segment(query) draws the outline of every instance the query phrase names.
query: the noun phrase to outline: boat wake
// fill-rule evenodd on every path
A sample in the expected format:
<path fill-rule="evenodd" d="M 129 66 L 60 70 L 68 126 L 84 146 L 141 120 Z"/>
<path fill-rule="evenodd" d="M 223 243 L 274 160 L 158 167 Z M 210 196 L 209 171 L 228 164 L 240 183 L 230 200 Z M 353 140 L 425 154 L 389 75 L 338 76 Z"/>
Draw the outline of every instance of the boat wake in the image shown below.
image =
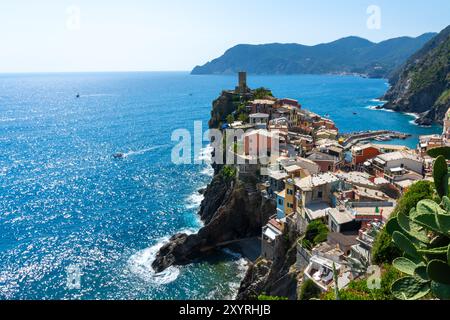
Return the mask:
<path fill-rule="evenodd" d="M 81 98 L 96 97 L 106 97 L 117 96 L 117 94 L 105 94 L 99 93 L 97 94 L 86 94 L 80 95 Z"/>
<path fill-rule="evenodd" d="M 165 145 L 160 145 L 162 146 L 156 146 L 139 150 L 135 151 L 130 151 L 126 153 L 123 153 L 123 158 L 127 158 L 133 156 L 142 155 L 155 150 L 165 147 Z"/>

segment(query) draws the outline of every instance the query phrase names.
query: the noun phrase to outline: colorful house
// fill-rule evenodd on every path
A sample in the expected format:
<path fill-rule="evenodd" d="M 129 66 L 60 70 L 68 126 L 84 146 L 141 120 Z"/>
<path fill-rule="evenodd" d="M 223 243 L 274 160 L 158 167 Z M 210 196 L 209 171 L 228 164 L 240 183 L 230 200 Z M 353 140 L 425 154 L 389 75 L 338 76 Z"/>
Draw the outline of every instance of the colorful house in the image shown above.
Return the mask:
<path fill-rule="evenodd" d="M 372 144 L 365 144 L 367 145 L 356 146 L 352 148 L 352 164 L 354 168 L 356 168 L 362 165 L 367 161 L 376 157 L 381 154 L 381 153 L 380 149 L 376 147 Z"/>

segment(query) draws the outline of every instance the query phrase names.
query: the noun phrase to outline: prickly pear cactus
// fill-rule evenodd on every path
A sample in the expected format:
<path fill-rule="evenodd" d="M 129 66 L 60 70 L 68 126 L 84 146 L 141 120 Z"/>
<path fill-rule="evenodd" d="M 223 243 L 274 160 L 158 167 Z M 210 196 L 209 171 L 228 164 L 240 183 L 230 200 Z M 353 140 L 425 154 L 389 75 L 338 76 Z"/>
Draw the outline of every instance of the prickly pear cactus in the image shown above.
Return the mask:
<path fill-rule="evenodd" d="M 393 284 L 391 289 L 395 297 L 402 300 L 416 300 L 431 295 L 439 299 L 450 300 L 450 200 L 448 196 L 448 169 L 444 158 L 440 157 L 435 161 L 434 175 L 436 190 L 442 200 L 441 204 L 428 200 L 420 201 L 414 209 L 407 215 L 403 212 L 388 222 L 386 229 L 391 235 L 396 246 L 403 251 L 404 257 L 396 259 L 393 263 L 394 267 L 406 275 Z"/>

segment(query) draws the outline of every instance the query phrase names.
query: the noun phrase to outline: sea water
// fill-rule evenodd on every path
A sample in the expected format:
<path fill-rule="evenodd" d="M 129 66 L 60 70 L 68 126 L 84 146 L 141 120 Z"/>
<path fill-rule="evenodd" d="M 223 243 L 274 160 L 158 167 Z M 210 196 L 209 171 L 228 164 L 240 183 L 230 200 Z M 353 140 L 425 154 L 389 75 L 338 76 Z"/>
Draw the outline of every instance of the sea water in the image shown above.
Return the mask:
<path fill-rule="evenodd" d="M 171 162 L 171 152 L 176 142 L 171 141 L 171 133 L 178 128 L 194 131 L 194 121 L 202 121 L 206 130 L 212 102 L 222 90 L 234 88 L 237 80 L 232 76 L 192 76 L 185 72 L 162 73 L 5 74 L 0 76 L 0 299 L 233 299 L 246 270 L 246 261 L 239 256 L 227 251 L 191 265 L 170 268 L 161 274 L 155 274 L 151 267 L 157 251 L 176 232 L 195 233 L 201 226 L 197 213 L 202 197 L 197 191 L 210 181 L 213 172 L 208 164 L 177 166 Z M 323 76 L 249 76 L 249 85 L 254 88 L 262 86 L 270 88 L 276 96 L 298 99 L 303 107 L 334 119 L 342 132 L 383 129 L 390 129 L 412 134 L 413 138 L 402 142 L 413 148 L 417 143 L 417 135 L 440 132 L 440 127 L 425 128 L 414 125 L 412 116 L 372 109 L 387 89 L 386 81 L 353 77 Z M 115 153 L 123 153 L 123 159 L 113 159 Z M 203 158 L 209 157 L 205 148 Z"/>

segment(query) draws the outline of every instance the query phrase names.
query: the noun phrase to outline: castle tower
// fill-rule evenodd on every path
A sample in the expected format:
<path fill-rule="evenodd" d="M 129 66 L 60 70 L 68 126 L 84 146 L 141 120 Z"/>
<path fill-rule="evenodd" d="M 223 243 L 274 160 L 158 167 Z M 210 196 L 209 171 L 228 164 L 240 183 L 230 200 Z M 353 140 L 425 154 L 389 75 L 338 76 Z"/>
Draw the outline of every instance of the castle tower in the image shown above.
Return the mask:
<path fill-rule="evenodd" d="M 237 88 L 236 86 L 236 91 L 241 94 L 244 94 L 248 92 L 247 81 L 247 73 L 245 72 L 239 72 L 239 83 Z"/>

